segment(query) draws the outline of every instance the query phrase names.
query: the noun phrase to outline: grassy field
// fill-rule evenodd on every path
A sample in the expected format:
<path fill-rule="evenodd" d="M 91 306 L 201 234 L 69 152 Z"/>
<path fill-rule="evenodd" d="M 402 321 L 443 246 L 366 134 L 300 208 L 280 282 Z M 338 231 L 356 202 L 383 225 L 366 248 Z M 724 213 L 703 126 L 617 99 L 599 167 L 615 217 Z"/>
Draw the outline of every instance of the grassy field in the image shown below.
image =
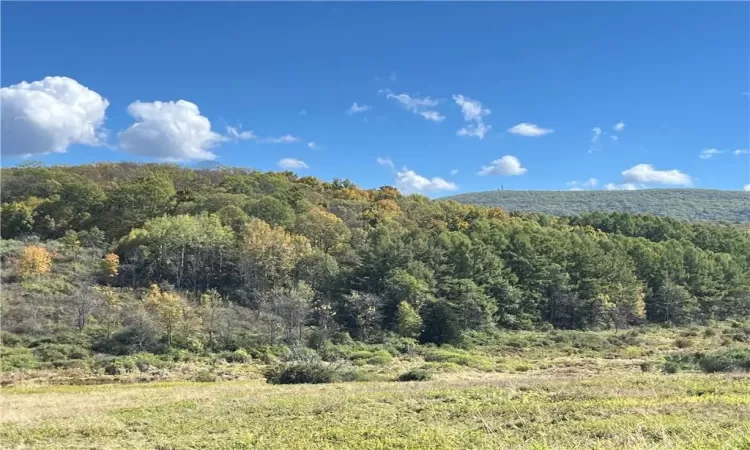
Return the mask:
<path fill-rule="evenodd" d="M 183 382 L 122 385 L 22 387 L 5 389 L 2 396 L 2 429 L 0 439 L 4 448 L 21 448 L 298 449 L 321 448 L 373 449 L 524 448 L 636 448 L 703 449 L 750 448 L 750 378 L 738 375 L 675 374 L 668 375 L 612 369 L 598 374 L 509 374 L 466 372 L 442 375 L 431 381 L 406 383 L 386 382 L 341 383 L 324 385 L 271 386 L 260 380 L 202 383 Z"/>
<path fill-rule="evenodd" d="M 353 344 L 331 348 L 367 381 L 311 385 L 269 385 L 262 376 L 264 364 L 255 360 L 243 364 L 209 363 L 210 358 L 116 375 L 77 369 L 2 372 L 0 399 L 0 444 L 1 448 L 287 449 L 581 449 L 750 449 L 750 372 L 711 374 L 699 372 L 696 366 L 679 367 L 678 373 L 665 373 L 669 359 L 729 348 L 746 349 L 750 327 L 722 325 L 714 327 L 693 327 L 689 329 L 643 329 L 626 332 L 507 332 L 463 349 L 425 347 L 400 352 L 386 345 Z M 433 380 L 418 382 L 393 382 L 399 374 L 411 369 L 427 370 Z M 212 382 L 187 381 L 209 370 Z"/>

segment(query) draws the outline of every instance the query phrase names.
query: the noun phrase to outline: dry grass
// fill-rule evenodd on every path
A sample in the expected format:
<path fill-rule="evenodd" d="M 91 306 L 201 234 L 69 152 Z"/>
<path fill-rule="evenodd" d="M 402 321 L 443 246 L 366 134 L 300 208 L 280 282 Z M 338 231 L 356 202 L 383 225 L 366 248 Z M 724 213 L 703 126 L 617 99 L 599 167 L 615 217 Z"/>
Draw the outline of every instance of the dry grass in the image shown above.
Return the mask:
<path fill-rule="evenodd" d="M 247 449 L 374 448 L 388 449 L 455 448 L 600 448 L 604 449 L 627 448 L 748 448 L 750 441 L 750 378 L 742 376 L 691 374 L 667 375 L 638 373 L 629 369 L 593 374 L 587 370 L 576 374 L 546 372 L 515 374 L 466 371 L 440 375 L 434 381 L 419 383 L 372 382 L 320 385 L 270 386 L 258 380 L 201 384 L 185 382 L 130 385 L 24 387 L 4 389 L 1 396 L 2 424 L 0 435 L 3 448 L 184 448 Z"/>

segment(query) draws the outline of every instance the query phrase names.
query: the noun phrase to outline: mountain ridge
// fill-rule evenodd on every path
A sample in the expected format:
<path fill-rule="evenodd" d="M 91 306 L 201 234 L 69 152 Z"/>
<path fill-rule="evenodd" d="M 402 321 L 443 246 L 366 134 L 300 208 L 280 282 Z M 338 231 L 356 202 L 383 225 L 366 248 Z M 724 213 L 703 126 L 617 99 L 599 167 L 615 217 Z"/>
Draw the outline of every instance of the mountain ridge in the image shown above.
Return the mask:
<path fill-rule="evenodd" d="M 453 200 L 460 203 L 499 207 L 509 211 L 536 212 L 560 216 L 574 215 L 594 211 L 640 213 L 671 217 L 682 220 L 699 221 L 750 222 L 750 192 L 686 188 L 662 188 L 627 191 L 588 190 L 584 191 L 507 190 L 484 191 L 461 194 L 441 198 L 438 200 Z"/>

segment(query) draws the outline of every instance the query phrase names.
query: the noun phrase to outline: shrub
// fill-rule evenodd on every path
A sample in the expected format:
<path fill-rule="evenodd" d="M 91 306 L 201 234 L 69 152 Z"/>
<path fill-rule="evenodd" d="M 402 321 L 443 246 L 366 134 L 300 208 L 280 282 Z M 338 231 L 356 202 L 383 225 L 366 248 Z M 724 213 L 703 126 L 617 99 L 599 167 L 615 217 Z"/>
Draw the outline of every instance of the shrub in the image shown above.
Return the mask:
<path fill-rule="evenodd" d="M 204 383 L 213 382 L 218 382 L 218 376 L 214 373 L 208 370 L 204 370 L 195 375 L 193 381 Z"/>
<path fill-rule="evenodd" d="M 320 362 L 299 362 L 301 363 L 281 364 L 270 367 L 264 371 L 264 375 L 268 383 L 273 384 L 313 384 L 330 383 L 334 381 L 334 371 L 331 366 Z"/>
<path fill-rule="evenodd" d="M 721 372 L 744 371 L 750 371 L 750 349 L 737 348 L 729 350 L 705 355 L 697 362 L 702 371 L 709 373 Z"/>
<path fill-rule="evenodd" d="M 245 363 L 250 362 L 251 358 L 247 351 L 243 349 L 238 349 L 233 352 L 227 352 L 224 357 L 225 360 L 230 363 Z"/>
<path fill-rule="evenodd" d="M 674 345 L 678 348 L 682 349 L 691 347 L 693 345 L 693 341 L 691 339 L 683 338 L 679 338 L 674 341 Z"/>
<path fill-rule="evenodd" d="M 0 345 L 7 347 L 14 347 L 21 346 L 25 343 L 25 339 L 18 335 L 5 331 L 0 331 Z"/>
<path fill-rule="evenodd" d="M 709 338 L 714 336 L 718 333 L 717 332 L 715 329 L 711 328 L 706 328 L 704 331 L 704 337 Z"/>
<path fill-rule="evenodd" d="M 27 370 L 39 368 L 39 362 L 28 348 L 22 348 L 0 347 L 0 368 L 5 371 Z"/>
<path fill-rule="evenodd" d="M 413 369 L 398 376 L 397 381 L 403 382 L 420 381 L 427 381 L 432 379 L 432 374 L 425 370 L 417 369 Z"/>
<path fill-rule="evenodd" d="M 72 359 L 84 359 L 89 357 L 89 351 L 81 346 L 70 344 L 57 344 L 47 343 L 38 346 L 33 350 L 38 359 L 45 362 L 49 362 Z"/>
<path fill-rule="evenodd" d="M 652 361 L 645 361 L 640 364 L 641 371 L 644 372 L 652 372 L 656 369 L 656 364 Z"/>

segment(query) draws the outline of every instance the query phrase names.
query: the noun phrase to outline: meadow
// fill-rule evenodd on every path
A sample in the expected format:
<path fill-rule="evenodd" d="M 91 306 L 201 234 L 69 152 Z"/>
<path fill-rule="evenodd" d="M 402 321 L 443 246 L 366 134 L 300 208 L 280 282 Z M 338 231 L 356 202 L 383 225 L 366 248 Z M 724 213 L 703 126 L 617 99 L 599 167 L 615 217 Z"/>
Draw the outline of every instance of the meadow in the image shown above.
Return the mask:
<path fill-rule="evenodd" d="M 272 385 L 263 378 L 264 368 L 274 362 L 252 359 L 244 363 L 217 363 L 215 358 L 173 364 L 168 368 L 146 368 L 116 375 L 71 369 L 5 372 L 2 377 L 0 442 L 3 448 L 314 449 L 451 449 L 456 448 L 501 449 L 635 448 L 642 449 L 750 449 L 750 377 L 747 371 L 704 373 L 684 362 L 691 357 L 723 349 L 746 349 L 747 327 L 724 325 L 686 329 L 653 327 L 616 332 L 526 332 L 504 333 L 460 347 L 419 346 L 396 351 L 386 345 L 349 344 L 317 351 L 322 354 L 335 352 L 357 375 L 352 381 L 321 384 Z M 398 374 L 415 368 L 431 374 L 428 381 L 396 382 Z"/>

